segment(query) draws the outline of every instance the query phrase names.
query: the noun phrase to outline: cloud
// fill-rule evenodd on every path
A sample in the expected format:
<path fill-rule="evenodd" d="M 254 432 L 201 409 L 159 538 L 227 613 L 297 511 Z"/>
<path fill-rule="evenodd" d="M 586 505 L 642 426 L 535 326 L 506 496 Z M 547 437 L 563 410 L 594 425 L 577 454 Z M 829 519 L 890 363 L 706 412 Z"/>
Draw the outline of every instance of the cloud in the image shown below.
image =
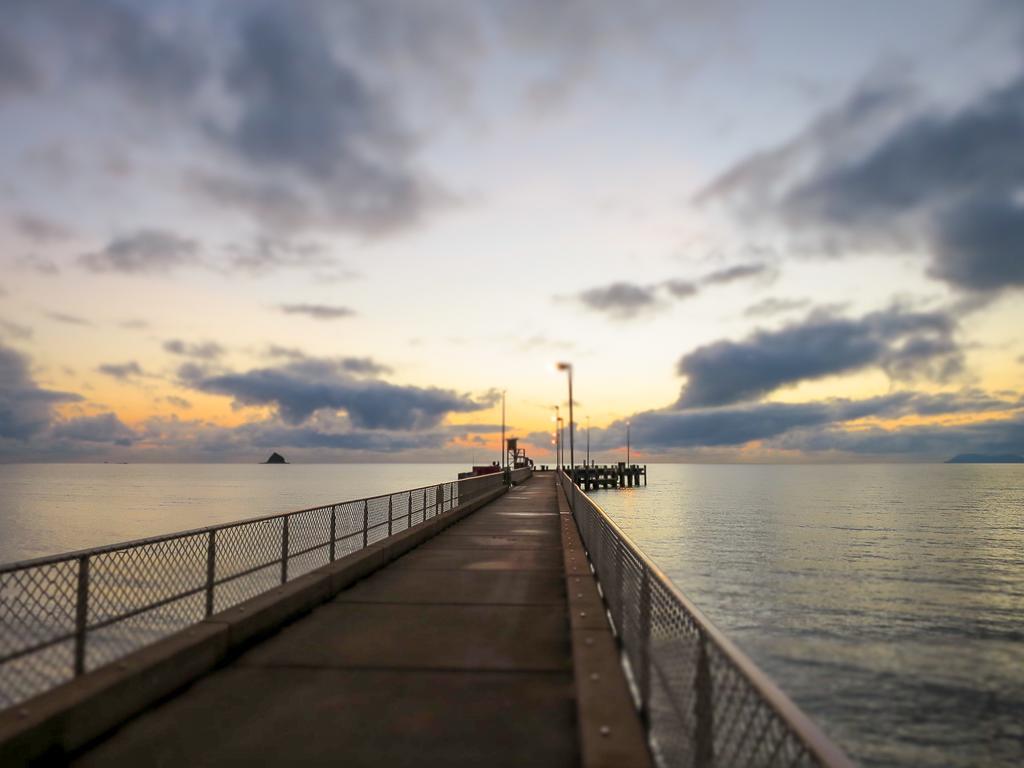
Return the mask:
<path fill-rule="evenodd" d="M 267 347 L 266 356 L 272 358 L 284 358 L 292 360 L 301 360 L 309 357 L 301 349 L 293 347 L 287 347 L 272 344 Z"/>
<path fill-rule="evenodd" d="M 1024 286 L 1024 260 L 1020 256 L 1020 245 L 1024 240 L 1024 207 L 1019 196 L 1024 183 L 1024 156 L 1020 151 L 1020 136 L 1024 134 L 1024 77 L 1023 73 L 1004 86 L 988 91 L 955 111 L 919 110 L 906 115 L 906 87 L 873 84 L 854 93 L 849 100 L 800 136 L 772 152 L 746 159 L 714 181 L 698 196 L 698 200 L 723 199 L 746 210 L 753 205 L 770 212 L 782 226 L 818 235 L 831 252 L 852 253 L 882 249 L 927 251 L 929 274 L 961 290 L 986 293 Z M 878 128 L 878 113 L 889 116 Z"/>
<path fill-rule="evenodd" d="M 71 237 L 71 232 L 64 226 L 48 218 L 32 214 L 23 214 L 14 217 L 13 222 L 15 230 L 23 237 L 35 243 L 46 244 L 60 242 L 67 240 Z"/>
<path fill-rule="evenodd" d="M 41 73 L 31 57 L 27 45 L 8 29 L 0 29 L 0 100 L 35 90 L 42 80 Z"/>
<path fill-rule="evenodd" d="M 231 396 L 237 405 L 273 405 L 287 424 L 299 425 L 320 410 L 345 411 L 353 427 L 360 429 L 419 430 L 436 427 L 448 414 L 474 412 L 491 406 L 494 401 L 493 392 L 478 400 L 451 390 L 394 385 L 380 380 L 353 375 L 352 362 L 307 358 L 277 367 L 256 369 L 246 372 L 207 376 L 201 371 L 190 371 L 182 378 L 193 388 L 207 393 Z"/>
<path fill-rule="evenodd" d="M 666 281 L 663 286 L 674 298 L 683 299 L 697 295 L 700 289 L 694 282 L 675 279 Z"/>
<path fill-rule="evenodd" d="M 759 318 L 772 316 L 795 310 L 807 308 L 812 302 L 808 299 L 782 299 L 774 297 L 769 297 L 758 302 L 746 308 L 743 313 L 746 317 Z"/>
<path fill-rule="evenodd" d="M 849 430 L 828 426 L 787 435 L 776 442 L 780 448 L 810 452 L 827 451 L 876 456 L 895 455 L 943 459 L 961 453 L 1024 453 L 1024 418 L 1019 415 L 1011 418 L 986 420 L 972 423 L 952 425 L 924 425 L 888 429 L 876 426 L 857 430 Z"/>
<path fill-rule="evenodd" d="M 7 6 L 5 22 L 18 32 L 21 40 L 40 51 L 60 51 L 61 56 L 47 56 L 48 64 L 61 68 L 59 74 L 70 79 L 90 79 L 100 76 L 137 102 L 156 107 L 180 105 L 195 91 L 207 70 L 207 57 L 199 42 L 199 36 L 186 17 L 172 8 L 163 8 L 158 24 L 143 8 L 109 0 L 95 0 L 86 6 L 72 0 L 49 0 L 43 3 L 15 0 Z"/>
<path fill-rule="evenodd" d="M 196 241 L 181 237 L 165 230 L 144 229 L 131 234 L 113 239 L 103 250 L 85 254 L 79 257 L 79 263 L 88 270 L 95 272 L 117 272 L 127 274 L 158 274 L 195 263 L 198 259 L 199 247 Z"/>
<path fill-rule="evenodd" d="M 454 433 L 450 427 L 422 431 L 354 429 L 336 420 L 317 418 L 304 425 L 289 425 L 275 417 L 232 427 L 222 427 L 198 420 L 184 420 L 172 416 L 151 418 L 136 430 L 138 438 L 132 449 L 134 455 L 142 455 L 151 460 L 182 460 L 222 461 L 263 459 L 272 450 L 283 450 L 290 459 L 295 454 L 305 460 L 324 460 L 362 454 L 389 454 L 408 451 L 429 451 L 423 457 L 435 457 L 451 443 Z"/>
<path fill-rule="evenodd" d="M 722 405 L 761 397 L 783 386 L 874 366 L 882 367 L 892 378 L 905 379 L 919 374 L 945 379 L 958 372 L 962 363 L 962 356 L 953 338 L 957 323 L 949 316 L 939 312 L 914 312 L 895 307 L 853 319 L 843 318 L 819 311 L 798 322 L 774 331 L 757 331 L 741 341 L 719 341 L 701 347 L 680 358 L 677 371 L 688 379 L 679 402 L 684 407 Z"/>
<path fill-rule="evenodd" d="M 93 325 L 90 321 L 82 317 L 61 312 L 52 311 L 45 313 L 45 316 L 55 321 L 66 324 L 81 326 L 89 326 Z"/>
<path fill-rule="evenodd" d="M 695 297 L 706 287 L 728 284 L 757 277 L 768 282 L 776 276 L 776 271 L 766 264 L 750 263 L 737 265 L 710 273 L 696 281 L 677 279 L 670 279 L 656 284 L 644 285 L 621 281 L 584 290 L 573 298 L 590 310 L 607 314 L 618 319 L 632 319 L 646 313 L 664 309 L 667 305 L 659 299 L 659 291 L 664 290 L 672 299 L 683 300 Z"/>
<path fill-rule="evenodd" d="M 269 229 L 286 231 L 315 226 L 316 219 L 312 201 L 295 189 L 279 180 L 266 180 L 259 178 L 243 178 L 228 176 L 221 173 L 191 172 L 186 175 L 186 186 L 219 206 L 238 208 Z"/>
<path fill-rule="evenodd" d="M 621 281 L 609 285 L 585 290 L 578 295 L 578 300 L 589 309 L 607 314 L 618 319 L 629 319 L 656 308 L 658 304 L 655 288 Z"/>
<path fill-rule="evenodd" d="M 890 444 L 889 453 L 921 453 L 924 446 L 906 439 L 901 449 L 899 435 L 909 436 L 917 433 L 917 427 L 894 427 L 887 429 L 869 424 L 850 431 L 843 424 L 868 419 L 891 419 L 907 416 L 928 416 L 1007 412 L 1014 414 L 1024 407 L 1024 398 L 1001 399 L 976 390 L 965 391 L 935 395 L 912 392 L 902 392 L 859 400 L 837 399 L 797 403 L 745 403 L 703 408 L 669 408 L 642 412 L 630 416 L 632 444 L 643 451 L 662 452 L 678 449 L 736 448 L 755 441 L 772 441 L 771 447 L 814 451 L 843 450 L 861 451 L 855 448 L 858 434 L 887 434 Z M 617 421 L 603 429 L 592 429 L 591 436 L 593 450 L 607 450 L 621 447 L 625 441 L 625 421 Z M 962 437 L 961 427 L 936 426 L 924 428 L 925 433 L 937 435 L 945 434 L 944 443 L 952 449 Z M 993 418 L 990 423 L 1010 424 L 1006 418 Z"/>
<path fill-rule="evenodd" d="M 543 0 L 519 0 L 515 2 L 476 4 L 486 10 L 499 35 L 521 56 L 530 60 L 533 76 L 526 86 L 527 103 L 542 114 L 559 108 L 583 85 L 599 73 L 610 56 L 624 54 L 631 60 L 645 61 L 644 69 L 654 74 L 663 66 L 665 75 L 677 81 L 711 58 L 722 39 L 722 25 L 730 20 L 740 4 L 733 2 L 639 0 L 626 6 L 612 0 L 595 0 L 552 4 Z"/>
<path fill-rule="evenodd" d="M 775 271 L 766 264 L 760 263 L 750 263 L 737 265 L 713 272 L 703 277 L 702 281 L 703 285 L 720 285 L 733 283 L 742 280 L 754 278 L 773 279 L 775 275 Z"/>
<path fill-rule="evenodd" d="M 106 413 L 94 416 L 85 416 L 58 423 L 53 427 L 52 434 L 54 438 L 96 443 L 109 443 L 121 446 L 131 446 L 138 438 L 135 432 L 128 427 L 113 413 Z"/>
<path fill-rule="evenodd" d="M 318 243 L 296 242 L 280 238 L 259 237 L 247 244 L 231 244 L 226 248 L 231 257 L 231 265 L 236 268 L 259 274 L 282 268 L 294 268 L 331 267 L 336 265 L 334 260 Z"/>
<path fill-rule="evenodd" d="M 369 357 L 347 357 L 340 358 L 338 362 L 342 370 L 357 375 L 363 375 L 372 376 L 389 374 L 393 372 L 389 366 L 380 363 Z"/>
<path fill-rule="evenodd" d="M 393 369 L 389 366 L 379 362 L 370 357 L 342 357 L 326 359 L 309 355 L 301 349 L 276 345 L 270 345 L 266 351 L 266 356 L 272 358 L 282 358 L 291 361 L 301 361 L 328 362 L 336 366 L 340 370 L 356 376 L 379 376 L 393 373 Z"/>
<path fill-rule="evenodd" d="M 144 373 L 140 365 L 135 360 L 120 364 L 115 364 L 109 363 L 98 366 L 97 371 L 118 380 L 125 381 L 135 376 L 142 376 Z"/>
<path fill-rule="evenodd" d="M 353 310 L 347 307 L 316 304 L 286 304 L 279 307 L 281 311 L 287 314 L 296 314 L 305 315 L 317 320 L 335 320 L 350 317 L 356 314 Z"/>
<path fill-rule="evenodd" d="M 336 449 L 352 451 L 367 451 L 375 453 L 390 453 L 425 448 L 441 448 L 450 438 L 446 432 L 403 432 L 375 430 L 352 430 L 340 432 L 323 430 L 312 427 L 277 425 L 260 425 L 257 429 L 246 430 L 252 444 L 267 448 L 284 447 L 322 449 Z"/>
<path fill-rule="evenodd" d="M 31 327 L 3 319 L 0 319 L 0 329 L 10 337 L 23 340 L 30 339 L 33 335 L 33 330 Z"/>
<path fill-rule="evenodd" d="M 445 196 L 409 160 L 415 145 L 411 135 L 381 91 L 373 88 L 359 71 L 336 55 L 329 32 L 329 20 L 311 4 L 285 10 L 272 4 L 246 5 L 225 75 L 225 88 L 236 103 L 236 120 L 211 123 L 208 133 L 229 153 L 252 168 L 276 172 L 275 183 L 231 178 L 206 187 L 226 200 L 233 199 L 244 207 L 287 212 L 285 218 L 297 221 L 312 219 L 364 234 L 379 235 L 410 227 Z"/>
<path fill-rule="evenodd" d="M 9 438 L 24 441 L 47 429 L 53 417 L 53 408 L 55 404 L 80 400 L 79 396 L 71 393 L 48 390 L 39 387 L 31 377 L 28 357 L 0 343 L 0 438 Z"/>
<path fill-rule="evenodd" d="M 162 346 L 165 351 L 175 355 L 190 357 L 202 360 L 212 360 L 220 358 L 226 351 L 220 344 L 212 341 L 193 343 L 187 343 L 179 339 L 169 339 L 164 342 Z"/>
<path fill-rule="evenodd" d="M 664 23 L 668 14 L 692 28 L 718 23 L 736 3 L 686 2 L 674 8 L 659 0 L 644 0 L 625 11 L 614 2 L 572 3 L 554 8 L 543 2 L 421 5 L 402 2 L 299 2 L 285 7 L 272 2 L 229 3 L 212 10 L 189 3 L 127 3 L 120 0 L 45 0 L 8 0 L 0 49 L 0 97 L 22 95 L 73 103 L 83 100 L 120 119 L 103 124 L 114 141 L 169 140 L 165 147 L 214 150 L 180 171 L 188 189 L 243 213 L 264 230 L 309 228 L 339 230 L 363 236 L 380 236 L 407 230 L 459 199 L 433 178 L 421 161 L 423 138 L 470 108 L 474 91 L 492 62 L 530 60 L 528 89 L 533 103 L 555 104 L 599 69 L 605 54 L 626 50 L 671 65 L 674 78 L 714 46 L 703 34 L 680 36 Z M 180 156 L 173 150 L 160 158 L 172 163 Z"/>
<path fill-rule="evenodd" d="M 19 266 L 33 271 L 41 275 L 52 276 L 59 274 L 60 270 L 57 264 L 51 259 L 46 258 L 36 254 L 29 254 L 18 257 L 17 262 Z"/>
<path fill-rule="evenodd" d="M 186 399 L 178 396 L 168 395 L 163 399 L 169 404 L 181 409 L 192 409 L 192 403 Z"/>
<path fill-rule="evenodd" d="M 880 74 L 876 72 L 858 85 L 846 99 L 819 115 L 792 138 L 774 147 L 759 150 L 737 162 L 706 184 L 694 197 L 694 203 L 701 205 L 716 201 L 725 201 L 736 207 L 743 216 L 758 216 L 766 207 L 775 208 L 778 200 L 802 169 L 826 167 L 839 162 L 841 158 L 861 154 L 906 116 L 908 105 L 914 104 L 916 91 L 907 83 L 886 73 Z"/>

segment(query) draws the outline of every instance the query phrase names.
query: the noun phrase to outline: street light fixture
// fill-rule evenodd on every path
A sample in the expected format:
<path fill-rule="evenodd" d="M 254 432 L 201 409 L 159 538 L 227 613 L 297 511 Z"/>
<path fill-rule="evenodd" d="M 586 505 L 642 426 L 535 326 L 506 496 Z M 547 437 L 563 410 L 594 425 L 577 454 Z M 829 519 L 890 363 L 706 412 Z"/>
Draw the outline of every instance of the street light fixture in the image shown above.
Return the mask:
<path fill-rule="evenodd" d="M 573 367 L 571 363 L 567 362 L 558 362 L 557 367 L 558 371 L 567 371 L 568 381 L 569 409 L 570 464 L 570 472 L 574 474 L 574 429 L 573 406 L 573 393 L 572 389 L 573 375 Z"/>

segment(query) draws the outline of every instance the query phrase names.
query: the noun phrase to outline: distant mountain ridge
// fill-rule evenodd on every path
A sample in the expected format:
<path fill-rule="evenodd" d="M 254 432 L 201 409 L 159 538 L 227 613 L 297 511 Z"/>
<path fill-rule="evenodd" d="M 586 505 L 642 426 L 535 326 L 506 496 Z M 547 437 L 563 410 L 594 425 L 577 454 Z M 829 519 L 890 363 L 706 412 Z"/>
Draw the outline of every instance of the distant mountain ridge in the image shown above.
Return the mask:
<path fill-rule="evenodd" d="M 1024 463 L 1024 456 L 1016 454 L 959 454 L 944 462 L 949 464 L 966 463 Z"/>

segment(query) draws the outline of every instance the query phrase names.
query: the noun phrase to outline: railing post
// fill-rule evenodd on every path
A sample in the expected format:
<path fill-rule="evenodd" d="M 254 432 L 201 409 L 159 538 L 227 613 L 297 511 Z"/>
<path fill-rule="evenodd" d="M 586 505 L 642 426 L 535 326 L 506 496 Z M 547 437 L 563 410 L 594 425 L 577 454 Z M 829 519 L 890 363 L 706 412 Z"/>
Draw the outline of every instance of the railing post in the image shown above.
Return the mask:
<path fill-rule="evenodd" d="M 363 521 L 363 548 L 368 547 L 368 533 L 369 523 L 368 504 L 368 500 L 364 500 Z"/>
<path fill-rule="evenodd" d="M 425 488 L 423 491 L 423 499 L 422 518 L 421 522 L 425 521 L 426 517 L 427 499 L 427 492 Z"/>
<path fill-rule="evenodd" d="M 281 574 L 281 584 L 287 583 L 288 573 L 288 561 L 289 539 L 289 516 L 283 516 L 282 539 Z"/>
<path fill-rule="evenodd" d="M 207 556 L 206 602 L 206 608 L 205 614 L 208 618 L 213 614 L 214 604 L 215 571 L 216 549 L 216 530 L 211 530 L 208 535 Z"/>
<path fill-rule="evenodd" d="M 694 767 L 712 765 L 714 756 L 713 733 L 713 694 L 706 634 L 702 631 L 698 634 L 699 644 L 699 652 L 695 679 L 696 699 L 695 713 L 696 717 L 696 726 L 694 760 Z"/>
<path fill-rule="evenodd" d="M 439 484 L 436 489 L 435 504 L 435 511 L 434 516 L 436 517 L 443 509 L 443 485 Z"/>
<path fill-rule="evenodd" d="M 330 533 L 329 554 L 330 562 L 335 561 L 336 545 L 336 504 L 331 509 Z"/>
<path fill-rule="evenodd" d="M 646 565 L 641 563 L 642 575 L 640 594 L 639 641 L 639 651 L 640 661 L 637 673 L 638 684 L 641 702 L 641 715 L 645 723 L 649 727 L 651 678 L 650 671 L 651 607 L 651 596 L 650 573 Z"/>
<path fill-rule="evenodd" d="M 88 604 L 89 572 L 89 555 L 78 558 L 78 576 L 76 610 L 76 625 L 74 655 L 74 671 L 76 677 L 85 673 L 85 659 L 87 628 Z"/>
<path fill-rule="evenodd" d="M 393 530 L 393 497 L 389 496 L 388 521 L 388 537 L 392 536 Z"/>
<path fill-rule="evenodd" d="M 407 530 L 412 527 L 412 491 L 409 492 L 408 501 L 407 524 Z"/>

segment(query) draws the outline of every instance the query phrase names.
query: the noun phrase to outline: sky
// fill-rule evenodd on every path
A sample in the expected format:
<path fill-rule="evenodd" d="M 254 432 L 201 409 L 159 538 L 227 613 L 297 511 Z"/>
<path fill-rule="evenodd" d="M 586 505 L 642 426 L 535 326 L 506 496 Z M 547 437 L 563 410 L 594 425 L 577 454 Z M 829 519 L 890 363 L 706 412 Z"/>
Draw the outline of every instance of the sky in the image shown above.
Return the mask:
<path fill-rule="evenodd" d="M 509 425 L 537 461 L 550 462 L 553 407 L 568 411 L 567 380 L 554 363 L 572 363 L 578 450 L 604 462 L 624 459 L 627 421 L 635 461 L 928 461 L 964 452 L 1024 453 L 1024 9 L 1004 0 L 723 1 L 372 0 L 263 2 L 2 0 L 0 35 L 0 461 L 257 461 L 276 449 L 294 461 L 491 461 L 499 459 L 502 391 Z"/>

